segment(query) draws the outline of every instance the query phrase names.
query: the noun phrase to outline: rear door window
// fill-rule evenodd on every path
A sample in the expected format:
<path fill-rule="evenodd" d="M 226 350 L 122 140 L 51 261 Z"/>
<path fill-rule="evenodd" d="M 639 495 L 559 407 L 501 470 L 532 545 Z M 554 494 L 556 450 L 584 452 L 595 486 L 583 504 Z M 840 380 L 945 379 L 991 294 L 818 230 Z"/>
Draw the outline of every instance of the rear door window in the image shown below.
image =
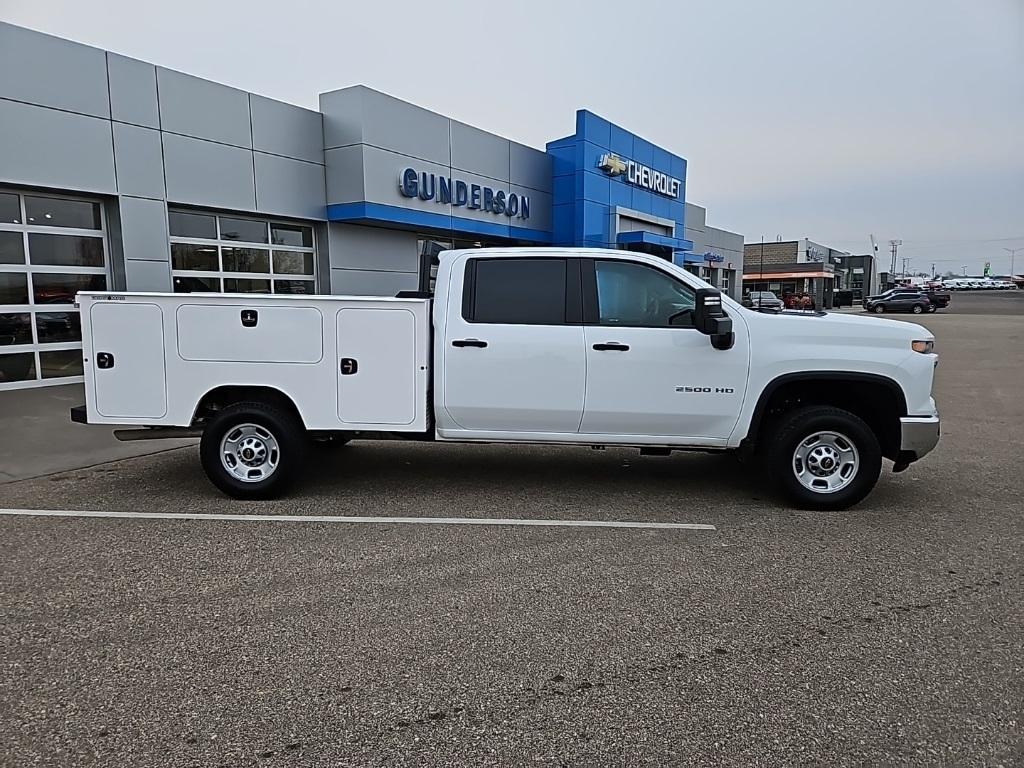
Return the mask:
<path fill-rule="evenodd" d="M 511 258 L 507 259 L 471 259 L 467 265 L 465 292 L 463 306 L 463 317 L 470 322 L 483 323 L 537 325 L 562 325 L 566 322 L 567 260 L 554 258 Z"/>

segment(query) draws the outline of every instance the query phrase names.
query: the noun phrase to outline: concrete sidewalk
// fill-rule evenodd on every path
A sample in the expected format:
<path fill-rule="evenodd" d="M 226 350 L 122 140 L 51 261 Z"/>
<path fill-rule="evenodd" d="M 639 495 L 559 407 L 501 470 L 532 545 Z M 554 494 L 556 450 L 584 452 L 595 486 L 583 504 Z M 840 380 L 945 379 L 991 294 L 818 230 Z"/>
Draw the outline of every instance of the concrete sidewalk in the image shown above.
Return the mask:
<path fill-rule="evenodd" d="M 152 440 L 132 442 L 120 442 L 114 438 L 110 427 L 80 425 L 70 422 L 69 409 L 85 403 L 84 385 L 80 384 L 67 385 L 0 392 L 0 483 L 28 478 L 196 444 L 198 440 Z"/>

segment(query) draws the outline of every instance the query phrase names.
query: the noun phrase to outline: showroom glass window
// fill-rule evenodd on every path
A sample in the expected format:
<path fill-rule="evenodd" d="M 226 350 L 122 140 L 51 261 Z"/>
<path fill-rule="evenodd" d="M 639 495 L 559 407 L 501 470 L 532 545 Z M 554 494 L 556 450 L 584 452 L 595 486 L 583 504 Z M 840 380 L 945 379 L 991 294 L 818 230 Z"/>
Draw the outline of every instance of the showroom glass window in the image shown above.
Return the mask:
<path fill-rule="evenodd" d="M 315 250 L 313 229 L 309 225 L 245 217 L 171 209 L 169 213 L 169 224 L 173 288 L 175 292 L 198 292 L 315 294 Z"/>
<path fill-rule="evenodd" d="M 74 304 L 77 291 L 104 290 L 108 287 L 108 261 L 102 205 L 94 200 L 0 189 L 0 390 L 28 386 L 38 382 L 61 383 L 82 381 L 81 319 Z"/>

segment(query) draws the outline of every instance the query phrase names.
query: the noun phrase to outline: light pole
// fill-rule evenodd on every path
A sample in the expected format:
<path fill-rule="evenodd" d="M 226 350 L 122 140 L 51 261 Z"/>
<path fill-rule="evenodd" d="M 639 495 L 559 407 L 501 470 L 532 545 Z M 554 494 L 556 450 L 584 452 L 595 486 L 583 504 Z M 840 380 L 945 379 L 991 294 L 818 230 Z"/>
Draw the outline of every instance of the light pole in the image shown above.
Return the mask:
<path fill-rule="evenodd" d="M 965 278 L 967 275 L 967 265 L 962 265 L 962 273 Z"/>
<path fill-rule="evenodd" d="M 897 267 L 897 251 L 899 246 L 902 245 L 902 240 L 898 239 L 894 239 L 889 241 L 891 248 L 892 257 L 890 275 L 894 277 Z"/>
<path fill-rule="evenodd" d="M 1015 256 L 1016 252 L 1024 250 L 1024 247 L 1020 247 L 1016 248 L 1004 248 L 1002 249 L 1010 253 L 1010 276 L 1013 277 L 1015 276 L 1014 267 Z"/>

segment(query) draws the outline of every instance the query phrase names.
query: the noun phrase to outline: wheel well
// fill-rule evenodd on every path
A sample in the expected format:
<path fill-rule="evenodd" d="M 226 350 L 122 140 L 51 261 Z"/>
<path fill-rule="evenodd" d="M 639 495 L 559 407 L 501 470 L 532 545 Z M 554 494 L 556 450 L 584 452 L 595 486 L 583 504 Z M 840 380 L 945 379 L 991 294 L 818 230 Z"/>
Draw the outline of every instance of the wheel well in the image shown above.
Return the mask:
<path fill-rule="evenodd" d="M 770 383 L 763 392 L 755 409 L 746 442 L 756 443 L 759 435 L 771 428 L 771 423 L 790 410 L 809 405 L 827 405 L 847 410 L 862 419 L 877 436 L 884 456 L 894 460 L 899 453 L 901 440 L 900 417 L 906 415 L 906 403 L 903 391 L 895 381 L 884 377 L 866 374 L 799 374 L 781 377 Z"/>
<path fill-rule="evenodd" d="M 261 402 L 293 415 L 302 424 L 303 419 L 293 400 L 286 394 L 272 387 L 247 385 L 225 385 L 211 390 L 203 396 L 196 407 L 192 421 L 193 426 L 201 425 L 207 421 L 217 412 L 231 405 L 242 402 Z"/>

